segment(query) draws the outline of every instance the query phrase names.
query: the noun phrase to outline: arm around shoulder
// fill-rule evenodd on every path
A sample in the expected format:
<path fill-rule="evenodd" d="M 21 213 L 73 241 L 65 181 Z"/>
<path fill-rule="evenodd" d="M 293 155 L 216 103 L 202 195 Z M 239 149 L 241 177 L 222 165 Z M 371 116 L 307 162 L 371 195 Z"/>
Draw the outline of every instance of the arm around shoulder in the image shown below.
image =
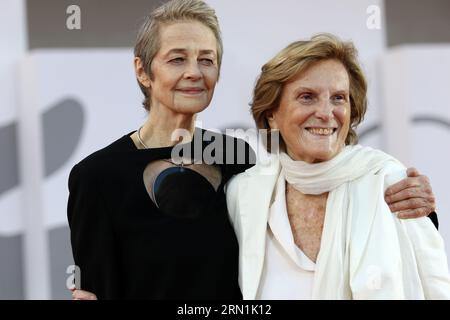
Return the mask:
<path fill-rule="evenodd" d="M 411 219 L 400 219 L 399 221 L 404 227 L 413 249 L 421 283 L 424 291 L 424 295 L 426 299 L 450 299 L 450 276 L 444 242 L 437 229 L 430 218 L 426 217 Z M 389 186 L 397 182 L 406 177 L 406 169 L 399 164 L 394 164 L 385 168 L 386 172 L 385 181 L 385 189 Z"/>

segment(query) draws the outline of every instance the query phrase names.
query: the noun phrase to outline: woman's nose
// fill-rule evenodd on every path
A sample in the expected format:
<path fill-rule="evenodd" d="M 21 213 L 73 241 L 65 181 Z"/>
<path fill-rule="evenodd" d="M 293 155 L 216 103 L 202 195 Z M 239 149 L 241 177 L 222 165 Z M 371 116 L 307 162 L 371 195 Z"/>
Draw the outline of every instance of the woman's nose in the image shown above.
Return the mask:
<path fill-rule="evenodd" d="M 187 68 L 185 72 L 184 76 L 186 79 L 195 80 L 202 78 L 202 73 L 200 69 L 197 61 L 193 61 L 189 63 L 188 62 Z"/>
<path fill-rule="evenodd" d="M 324 121 L 328 121 L 333 118 L 333 111 L 334 107 L 332 103 L 327 99 L 326 101 L 322 101 L 318 106 L 316 110 L 316 116 L 322 120 Z"/>

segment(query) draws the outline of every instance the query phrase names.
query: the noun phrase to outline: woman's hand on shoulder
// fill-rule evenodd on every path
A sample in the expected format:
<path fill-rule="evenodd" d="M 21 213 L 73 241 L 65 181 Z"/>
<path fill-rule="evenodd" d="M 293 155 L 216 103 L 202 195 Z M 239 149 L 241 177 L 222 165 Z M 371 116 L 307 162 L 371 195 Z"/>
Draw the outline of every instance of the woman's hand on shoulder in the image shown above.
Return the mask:
<path fill-rule="evenodd" d="M 391 211 L 399 213 L 397 217 L 406 219 L 427 216 L 436 209 L 435 198 L 431 186 L 430 181 L 428 177 L 419 173 L 417 169 L 413 168 L 408 168 L 406 178 L 394 184 L 386 189 L 385 196 L 386 203 L 388 204 Z"/>
<path fill-rule="evenodd" d="M 75 300 L 98 300 L 96 295 L 93 293 L 79 289 L 76 289 L 72 291 L 72 299 Z"/>

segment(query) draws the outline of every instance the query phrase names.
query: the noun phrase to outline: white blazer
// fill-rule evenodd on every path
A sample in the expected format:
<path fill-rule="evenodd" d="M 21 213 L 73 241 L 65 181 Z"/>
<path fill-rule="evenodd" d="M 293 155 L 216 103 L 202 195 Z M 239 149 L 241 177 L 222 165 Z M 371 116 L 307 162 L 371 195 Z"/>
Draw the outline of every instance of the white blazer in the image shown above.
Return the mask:
<path fill-rule="evenodd" d="M 255 299 L 259 285 L 264 262 L 267 226 L 270 205 L 272 200 L 272 196 L 280 170 L 280 166 L 279 161 L 272 161 L 272 163 L 265 165 L 258 164 L 231 179 L 228 183 L 226 189 L 228 211 L 239 243 L 239 283 L 244 299 L 249 300 Z"/>
<path fill-rule="evenodd" d="M 267 228 L 268 219 L 270 206 L 273 200 L 273 194 L 281 168 L 278 158 L 273 157 L 271 162 L 266 165 L 258 164 L 243 173 L 236 176 L 228 183 L 226 190 L 228 211 L 239 243 L 239 283 L 244 299 L 251 300 L 256 298 L 264 264 Z M 395 223 L 406 224 L 400 228 L 411 228 L 406 226 L 412 222 L 412 229 L 420 229 L 419 232 L 412 232 L 412 236 L 417 238 L 411 241 L 415 243 L 414 254 L 419 265 L 413 267 L 419 269 L 420 273 L 417 277 L 417 287 L 402 288 L 402 284 L 394 284 L 399 287 L 393 289 L 398 292 L 417 291 L 408 299 L 419 299 L 423 298 L 436 299 L 450 299 L 450 278 L 445 254 L 441 237 L 431 224 L 427 217 L 422 219 L 404 220 Z M 384 299 L 390 298 L 389 293 L 386 297 L 381 290 L 380 295 L 367 295 L 354 292 L 353 298 Z M 395 242 L 398 235 L 394 235 Z M 415 222 L 421 220 L 419 224 Z"/>

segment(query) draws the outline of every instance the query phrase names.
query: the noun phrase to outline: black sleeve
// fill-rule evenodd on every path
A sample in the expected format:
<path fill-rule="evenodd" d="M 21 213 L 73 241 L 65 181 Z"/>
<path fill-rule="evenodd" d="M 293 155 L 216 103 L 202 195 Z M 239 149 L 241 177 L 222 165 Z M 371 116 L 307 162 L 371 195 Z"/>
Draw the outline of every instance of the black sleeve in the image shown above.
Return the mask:
<path fill-rule="evenodd" d="M 232 157 L 225 156 L 226 162 L 224 167 L 226 176 L 226 181 L 234 175 L 241 173 L 255 165 L 256 161 L 256 153 L 246 141 L 242 139 L 226 136 L 226 139 L 228 139 L 226 146 L 225 153 L 229 153 L 231 151 Z M 232 145 L 233 150 L 229 150 Z"/>
<path fill-rule="evenodd" d="M 81 273 L 81 289 L 95 293 L 99 299 L 112 299 L 119 298 L 119 289 L 118 264 L 115 257 L 114 234 L 110 216 L 104 206 L 104 203 L 93 173 L 84 166 L 78 164 L 72 170 L 69 177 L 68 221 L 70 228 L 72 250 L 75 263 L 80 269 Z"/>
<path fill-rule="evenodd" d="M 435 226 L 437 230 L 438 229 L 439 225 L 437 213 L 435 212 L 433 212 L 428 215 L 428 219 L 429 217 Z"/>

